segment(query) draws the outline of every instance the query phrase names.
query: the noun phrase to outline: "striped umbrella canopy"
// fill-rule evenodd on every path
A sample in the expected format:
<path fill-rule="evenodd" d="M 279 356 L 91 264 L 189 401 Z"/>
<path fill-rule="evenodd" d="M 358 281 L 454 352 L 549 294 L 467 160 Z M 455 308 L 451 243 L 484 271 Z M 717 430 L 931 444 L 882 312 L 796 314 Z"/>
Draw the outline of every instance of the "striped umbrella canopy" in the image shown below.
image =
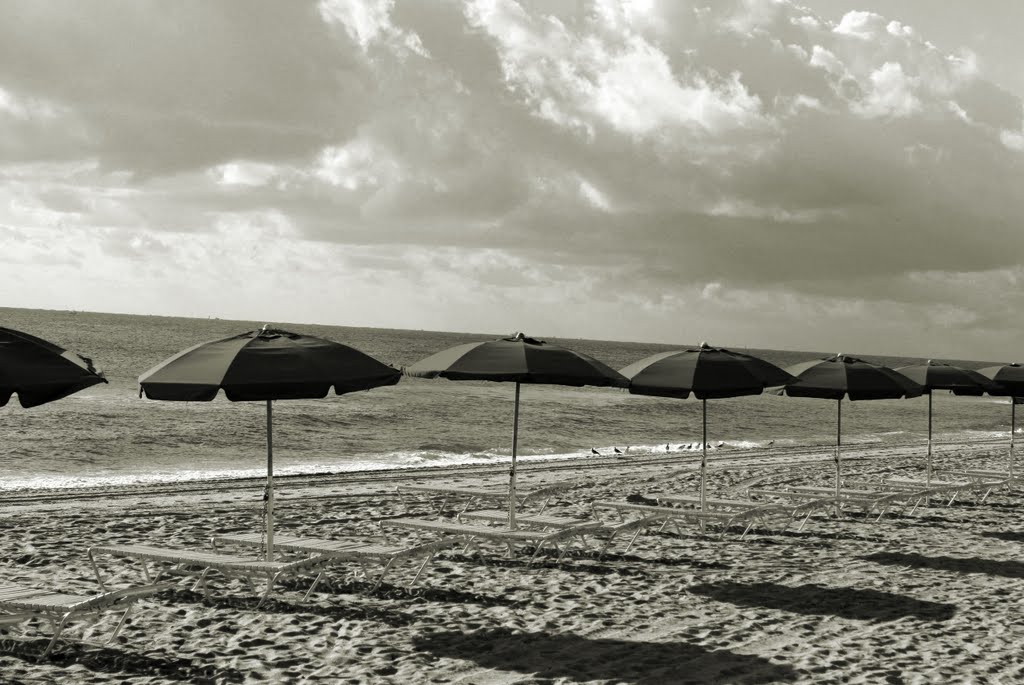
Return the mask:
<path fill-rule="evenodd" d="M 437 353 L 417 362 L 402 371 L 408 376 L 424 378 L 443 378 L 456 381 L 480 380 L 515 383 L 512 450 L 509 489 L 509 528 L 516 529 L 515 514 L 516 470 L 520 393 L 521 384 L 552 384 L 576 387 L 588 386 L 611 387 L 628 387 L 627 379 L 603 363 L 587 355 L 518 333 L 511 337 L 459 345 Z"/>
<path fill-rule="evenodd" d="M 895 399 L 917 397 L 926 390 L 919 384 L 890 368 L 870 363 L 848 355 L 838 354 L 833 357 L 799 363 L 785 370 L 796 379 L 782 386 L 781 392 L 792 397 L 807 397 L 837 400 L 837 426 L 835 456 L 836 480 L 835 486 L 837 499 L 841 485 L 841 400 L 845 397 L 852 401 L 857 400 Z"/>
<path fill-rule="evenodd" d="M 950 390 L 955 395 L 980 396 L 987 392 L 997 393 L 1001 390 L 997 384 L 976 371 L 929 360 L 925 364 L 897 367 L 897 371 L 922 386 L 928 397 L 928 437 L 926 475 L 927 483 L 930 484 L 932 476 L 932 422 L 933 408 L 932 403 L 933 389 Z"/>
<path fill-rule="evenodd" d="M 1011 396 L 1011 421 L 1009 451 L 1009 476 L 1012 482 L 1013 477 L 1014 461 L 1015 406 L 1024 396 L 1024 366 L 1018 363 L 991 366 L 979 369 L 978 373 L 998 384 L 1002 390 L 991 394 L 1007 395 Z"/>
<path fill-rule="evenodd" d="M 61 399 L 94 385 L 107 382 L 100 371 L 95 368 L 91 359 L 66 350 L 51 342 L 20 331 L 0 327 L 0 406 L 6 406 L 13 394 L 17 394 L 20 404 L 27 409 Z"/>
<path fill-rule="evenodd" d="M 621 374 L 630 380 L 629 393 L 685 399 L 692 393 L 702 401 L 702 457 L 700 471 L 701 511 L 706 510 L 707 426 L 707 399 L 734 397 L 761 394 L 766 387 L 779 386 L 794 379 L 790 374 L 771 363 L 756 357 L 710 346 L 702 342 L 699 348 L 659 353 L 636 362 L 620 370 Z"/>
<path fill-rule="evenodd" d="M 201 343 L 183 351 L 158 364 L 139 377 L 140 395 L 150 399 L 170 401 L 212 401 L 221 389 L 230 401 L 265 401 L 267 421 L 266 558 L 271 561 L 273 554 L 273 457 L 272 400 L 325 398 L 333 386 L 336 395 L 395 384 L 400 380 L 401 372 L 352 347 L 326 339 L 265 327 L 220 340 Z"/>

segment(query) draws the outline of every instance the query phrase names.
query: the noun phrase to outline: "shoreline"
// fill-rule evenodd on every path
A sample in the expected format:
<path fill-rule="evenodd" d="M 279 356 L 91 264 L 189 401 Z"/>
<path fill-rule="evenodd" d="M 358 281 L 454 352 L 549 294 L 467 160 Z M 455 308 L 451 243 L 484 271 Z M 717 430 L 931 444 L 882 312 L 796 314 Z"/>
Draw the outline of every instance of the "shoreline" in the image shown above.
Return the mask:
<path fill-rule="evenodd" d="M 1014 580 L 1024 577 L 1017 510 L 1024 505 L 1024 491 L 1004 488 L 981 504 L 976 498 L 886 515 L 880 522 L 858 514 L 814 515 L 803 530 L 756 529 L 744 537 L 646 529 L 626 554 L 624 540 L 599 559 L 595 548 L 527 564 L 528 555 L 507 559 L 494 547 L 478 553 L 444 550 L 409 591 L 404 588 L 414 569 L 398 568 L 379 590 L 344 565 L 329 568 L 324 582 L 304 601 L 308 579 L 287 580 L 264 607 L 243 583 L 214 574 L 208 599 L 175 574 L 175 589 L 140 603 L 115 644 L 102 647 L 63 642 L 49 659 L 38 658 L 45 640 L 0 635 L 0 671 L 13 682 L 34 685 L 62 680 L 92 683 L 288 683 L 292 682 L 517 684 L 711 682 L 853 682 L 1014 681 L 1024 676 L 1018 645 L 1024 637 L 1024 621 L 1017 616 L 1024 594 Z M 97 591 L 86 549 L 91 545 L 127 542 L 208 550 L 211 534 L 259 530 L 261 480 L 194 482 L 184 489 L 142 487 L 98 492 L 0 493 L 0 520 L 6 528 L 3 568 L 8 579 L 28 584 L 51 581 L 69 593 Z M 403 501 L 394 490 L 406 482 L 507 483 L 506 465 L 448 467 L 277 479 L 277 533 L 410 544 L 419 539 L 414 533 L 382 529 L 380 522 L 397 516 L 435 516 L 427 499 Z M 520 484 L 574 480 L 575 487 L 556 496 L 547 513 L 586 518 L 593 501 L 696 490 L 699 455 L 589 458 L 585 465 L 560 461 L 520 468 Z M 831 452 L 813 448 L 783 457 L 754 449 L 712 459 L 708 477 L 709 491 L 734 496 L 753 483 L 829 483 L 835 472 Z M 875 479 L 883 472 L 922 473 L 924 445 L 872 445 L 844 449 L 844 473 Z M 997 466 L 1005 457 L 1005 443 L 940 446 L 934 456 L 937 467 Z M 108 558 L 103 569 L 118 588 L 142 583 L 138 569 Z M 117 619 L 108 615 L 84 632 L 90 640 L 105 639 Z"/>

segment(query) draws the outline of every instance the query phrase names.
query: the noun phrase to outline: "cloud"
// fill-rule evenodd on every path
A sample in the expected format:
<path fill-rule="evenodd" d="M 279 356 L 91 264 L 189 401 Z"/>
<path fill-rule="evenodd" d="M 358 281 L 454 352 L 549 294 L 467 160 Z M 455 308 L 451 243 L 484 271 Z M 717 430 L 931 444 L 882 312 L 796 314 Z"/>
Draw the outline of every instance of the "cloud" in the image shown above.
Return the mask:
<path fill-rule="evenodd" d="M 856 10 L 833 22 L 787 1 L 687 2 L 453 0 L 427 5 L 409 0 L 326 0 L 318 3 L 255 3 L 241 7 L 202 3 L 125 2 L 54 12 L 26 1 L 0 29 L 0 224 L 16 247 L 6 257 L 26 266 L 52 260 L 60 278 L 81 281 L 95 303 L 109 287 L 112 306 L 173 306 L 179 313 L 272 307 L 318 320 L 409 327 L 511 330 L 516 316 L 561 334 L 678 340 L 677 320 L 697 322 L 728 344 L 731 336 L 777 346 L 806 344 L 794 327 L 816 320 L 814 338 L 835 348 L 834 331 L 856 329 L 861 340 L 935 341 L 916 332 L 944 326 L 999 332 L 1005 308 L 994 295 L 1020 269 L 1024 116 L 1020 98 L 993 83 L 969 46 L 946 53 L 904 21 Z M 321 296 L 302 274 L 360 295 L 365 305 Z M 151 292 L 132 305 L 121 291 L 137 272 L 149 275 Z M 979 344 L 974 334 L 960 331 L 949 346 Z M 175 292 L 173 278 L 189 272 L 191 285 Z M 606 333 L 602 318 L 634 331 Z M 252 283 L 259 273 L 279 285 Z"/>

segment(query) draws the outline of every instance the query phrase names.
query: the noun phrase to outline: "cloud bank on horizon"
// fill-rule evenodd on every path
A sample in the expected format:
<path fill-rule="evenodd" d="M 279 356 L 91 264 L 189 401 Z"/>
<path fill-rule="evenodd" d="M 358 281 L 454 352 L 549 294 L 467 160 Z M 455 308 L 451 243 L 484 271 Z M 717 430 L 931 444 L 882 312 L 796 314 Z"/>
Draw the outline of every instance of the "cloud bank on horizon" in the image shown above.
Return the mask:
<path fill-rule="evenodd" d="M 906 21 L 853 9 L 834 22 L 790 1 L 454 0 L 443 2 L 321 0 L 317 3 L 63 3 L 16 3 L 0 26 L 0 291 L 5 305 L 393 327 L 502 332 L 520 328 L 543 335 L 906 354 L 1011 361 L 1017 345 L 1024 249 L 1024 111 L 1020 95 L 995 84 L 970 46 L 937 46 Z"/>

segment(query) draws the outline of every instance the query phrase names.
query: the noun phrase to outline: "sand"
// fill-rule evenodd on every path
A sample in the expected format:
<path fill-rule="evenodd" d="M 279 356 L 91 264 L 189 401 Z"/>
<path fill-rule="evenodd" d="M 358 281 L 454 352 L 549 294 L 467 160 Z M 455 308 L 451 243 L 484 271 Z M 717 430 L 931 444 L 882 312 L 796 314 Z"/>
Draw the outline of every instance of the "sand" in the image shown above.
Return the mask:
<path fill-rule="evenodd" d="M 1020 513 L 1024 492 L 1003 488 L 983 503 L 969 500 L 885 516 L 879 523 L 858 514 L 815 515 L 802 531 L 757 530 L 741 540 L 735 531 L 725 536 L 645 531 L 626 555 L 622 541 L 600 560 L 593 550 L 528 566 L 525 557 L 505 559 L 496 548 L 466 555 L 458 548 L 438 557 L 411 592 L 402 587 L 413 571 L 400 567 L 378 590 L 337 566 L 306 601 L 307 578 L 289 581 L 260 609 L 256 595 L 240 581 L 211 576 L 209 598 L 192 589 L 187 577 L 171 576 L 175 588 L 140 603 L 115 643 L 102 645 L 117 619 L 108 616 L 73 633 L 89 643 L 63 642 L 49 658 L 40 658 L 48 628 L 0 634 L 0 683 L 300 683 L 760 683 L 777 682 L 866 683 L 1019 682 L 1024 679 L 1024 595 Z M 4 577 L 88 594 L 98 589 L 85 551 L 90 544 L 127 542 L 206 547 L 211 533 L 254 531 L 260 522 L 260 487 L 252 481 L 52 493 L 8 493 L 0 496 Z M 501 481 L 501 468 L 452 469 L 278 479 L 278 531 L 312 536 L 381 539 L 380 518 L 432 514 L 427 500 L 401 502 L 393 492 L 402 483 Z M 587 516 L 591 501 L 663 492 L 696 492 L 696 462 L 692 454 L 530 465 L 520 473 L 526 484 L 572 479 L 579 485 L 554 499 L 550 513 Z M 737 484 L 785 482 L 828 483 L 834 468 L 825 448 L 785 454 L 716 452 L 708 486 L 715 493 L 735 494 Z M 873 447 L 868 451 L 848 450 L 843 471 L 877 479 L 882 472 L 919 473 L 921 446 Z M 944 468 L 1000 464 L 1004 446 L 942 446 L 935 463 Z M 117 587 L 143 582 L 135 568 L 109 559 L 102 564 Z M 413 541 L 413 533 L 391 532 L 390 541 Z"/>

